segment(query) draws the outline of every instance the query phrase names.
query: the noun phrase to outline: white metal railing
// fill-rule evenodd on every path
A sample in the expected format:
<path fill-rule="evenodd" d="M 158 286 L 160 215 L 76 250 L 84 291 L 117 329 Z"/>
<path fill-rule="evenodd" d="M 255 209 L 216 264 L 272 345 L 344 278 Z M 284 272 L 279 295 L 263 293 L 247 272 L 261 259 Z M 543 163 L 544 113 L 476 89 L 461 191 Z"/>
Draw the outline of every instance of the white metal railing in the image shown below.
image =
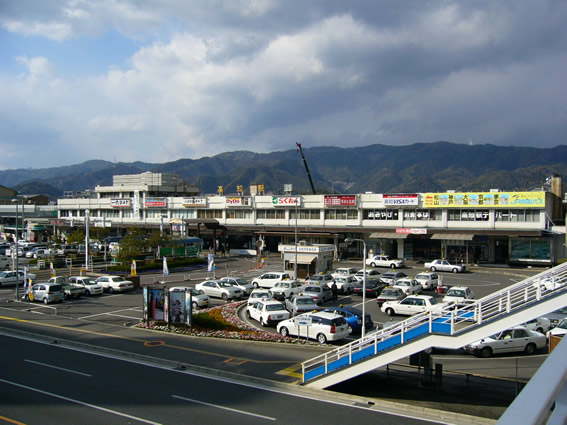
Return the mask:
<path fill-rule="evenodd" d="M 352 364 L 364 359 L 368 359 L 380 353 L 401 345 L 409 339 L 415 338 L 424 334 L 439 333 L 450 335 L 455 335 L 469 330 L 474 326 L 496 320 L 503 316 L 561 292 L 567 290 L 567 263 L 564 263 L 487 296 L 472 304 L 460 307 L 454 305 L 445 305 L 433 311 L 414 315 L 403 321 L 328 352 L 308 360 L 302 363 L 303 382 L 328 373 L 333 370 Z"/>

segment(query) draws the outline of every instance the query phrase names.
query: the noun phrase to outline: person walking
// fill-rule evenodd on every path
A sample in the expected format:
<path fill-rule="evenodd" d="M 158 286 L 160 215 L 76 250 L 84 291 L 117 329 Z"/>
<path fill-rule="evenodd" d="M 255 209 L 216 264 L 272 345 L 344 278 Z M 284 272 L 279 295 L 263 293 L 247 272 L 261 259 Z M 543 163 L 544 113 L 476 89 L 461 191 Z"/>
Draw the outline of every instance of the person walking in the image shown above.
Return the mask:
<path fill-rule="evenodd" d="M 333 299 L 332 297 L 333 301 L 336 301 L 338 298 L 338 291 L 337 286 L 335 281 L 334 280 L 331 286 L 332 293 Z"/>

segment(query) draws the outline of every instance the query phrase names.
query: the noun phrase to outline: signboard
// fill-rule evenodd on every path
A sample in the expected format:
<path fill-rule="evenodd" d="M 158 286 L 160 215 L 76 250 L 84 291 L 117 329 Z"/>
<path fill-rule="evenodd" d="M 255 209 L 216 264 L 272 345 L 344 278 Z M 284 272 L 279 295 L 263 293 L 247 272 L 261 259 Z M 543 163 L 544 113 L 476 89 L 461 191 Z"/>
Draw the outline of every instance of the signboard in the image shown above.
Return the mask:
<path fill-rule="evenodd" d="M 130 208 L 131 206 L 131 199 L 129 198 L 125 199 L 111 199 L 110 203 L 111 207 L 116 208 Z"/>
<path fill-rule="evenodd" d="M 297 245 L 297 253 L 313 253 L 332 252 L 336 249 L 334 245 L 319 245 L 311 246 Z M 294 245 L 285 245 L 281 244 L 277 246 L 279 252 L 295 252 L 296 246 Z"/>
<path fill-rule="evenodd" d="M 206 198 L 202 197 L 192 197 L 188 198 L 184 198 L 183 201 L 183 206 L 188 207 L 206 207 L 207 203 L 206 202 Z"/>
<path fill-rule="evenodd" d="M 417 206 L 418 204 L 418 194 L 384 194 L 383 199 L 384 205 L 393 206 L 393 205 L 398 206 L 402 206 L 406 205 Z"/>
<path fill-rule="evenodd" d="M 426 193 L 424 196 L 424 207 L 429 208 L 453 208 L 472 207 L 495 208 L 545 208 L 545 192 L 540 191 L 538 192 L 481 192 L 459 193 Z"/>
<path fill-rule="evenodd" d="M 248 197 L 229 197 L 225 199 L 225 202 L 227 206 L 249 206 L 250 204 L 250 198 Z"/>
<path fill-rule="evenodd" d="M 145 201 L 145 206 L 146 208 L 159 207 L 166 207 L 167 205 L 167 199 L 165 198 L 146 198 Z"/>
<path fill-rule="evenodd" d="M 396 233 L 401 234 L 427 234 L 427 229 L 423 228 L 397 228 L 396 231 Z"/>
<path fill-rule="evenodd" d="M 273 196 L 272 199 L 272 204 L 275 206 L 291 206 L 295 207 L 296 205 L 299 206 L 301 205 L 301 198 L 298 196 Z"/>
<path fill-rule="evenodd" d="M 312 316 L 295 316 L 293 319 L 295 325 L 298 326 L 311 326 L 312 324 Z"/>
<path fill-rule="evenodd" d="M 324 204 L 326 207 L 335 206 L 351 206 L 355 207 L 357 205 L 356 200 L 356 195 L 330 195 L 324 197 Z"/>
<path fill-rule="evenodd" d="M 135 190 L 137 191 L 134 191 L 133 206 L 133 218 L 140 220 L 140 194 L 139 190 Z"/>

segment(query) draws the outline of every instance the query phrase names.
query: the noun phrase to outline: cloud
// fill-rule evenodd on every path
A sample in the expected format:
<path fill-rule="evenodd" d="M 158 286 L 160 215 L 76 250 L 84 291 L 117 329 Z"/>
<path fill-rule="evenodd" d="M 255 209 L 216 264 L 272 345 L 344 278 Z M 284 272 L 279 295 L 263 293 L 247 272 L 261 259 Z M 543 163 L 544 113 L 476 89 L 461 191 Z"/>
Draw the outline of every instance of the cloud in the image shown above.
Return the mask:
<path fill-rule="evenodd" d="M 297 140 L 306 147 L 318 145 L 360 146 L 374 143 L 405 144 L 443 140 L 462 142 L 547 146 L 564 143 L 567 104 L 563 72 L 567 61 L 565 46 L 567 5 L 551 1 L 536 3 L 519 0 L 510 6 L 488 1 L 469 3 L 445 1 L 367 2 L 313 1 L 205 1 L 201 2 L 102 0 L 96 3 L 79 0 L 36 2 L 21 1 L 8 4 L 0 13 L 1 28 L 26 41 L 11 61 L 19 66 L 17 75 L 0 70 L 0 134 L 3 157 L 0 168 L 13 168 L 12 163 L 37 167 L 78 162 L 94 158 L 124 161 L 162 162 L 183 157 L 194 158 L 239 149 L 267 152 L 292 148 Z M 138 43 L 135 52 L 118 63 L 107 62 L 105 72 L 84 75 L 68 72 L 67 61 L 85 40 L 97 39 L 110 32 Z M 114 47 L 109 43 L 90 53 L 102 61 Z M 44 39 L 53 40 L 43 51 L 38 47 Z"/>

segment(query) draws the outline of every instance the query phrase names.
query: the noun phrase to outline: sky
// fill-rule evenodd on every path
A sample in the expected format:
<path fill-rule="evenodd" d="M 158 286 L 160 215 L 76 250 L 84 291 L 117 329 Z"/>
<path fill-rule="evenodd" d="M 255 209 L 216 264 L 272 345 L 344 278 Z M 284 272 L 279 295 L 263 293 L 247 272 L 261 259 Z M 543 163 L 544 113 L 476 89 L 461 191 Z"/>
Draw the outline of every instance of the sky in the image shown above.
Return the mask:
<path fill-rule="evenodd" d="M 567 143 L 567 2 L 563 0 L 486 0 L 464 1 L 438 0 L 143 0 L 0 0 L 0 169 L 45 168 L 76 164 L 96 158 L 110 161 L 162 163 L 184 158 L 196 159 L 241 149 L 261 153 L 294 149 L 297 141 L 305 148 L 320 146 L 356 147 L 380 144 L 397 146 L 442 141 L 464 144 L 486 144 L 548 148 Z"/>

